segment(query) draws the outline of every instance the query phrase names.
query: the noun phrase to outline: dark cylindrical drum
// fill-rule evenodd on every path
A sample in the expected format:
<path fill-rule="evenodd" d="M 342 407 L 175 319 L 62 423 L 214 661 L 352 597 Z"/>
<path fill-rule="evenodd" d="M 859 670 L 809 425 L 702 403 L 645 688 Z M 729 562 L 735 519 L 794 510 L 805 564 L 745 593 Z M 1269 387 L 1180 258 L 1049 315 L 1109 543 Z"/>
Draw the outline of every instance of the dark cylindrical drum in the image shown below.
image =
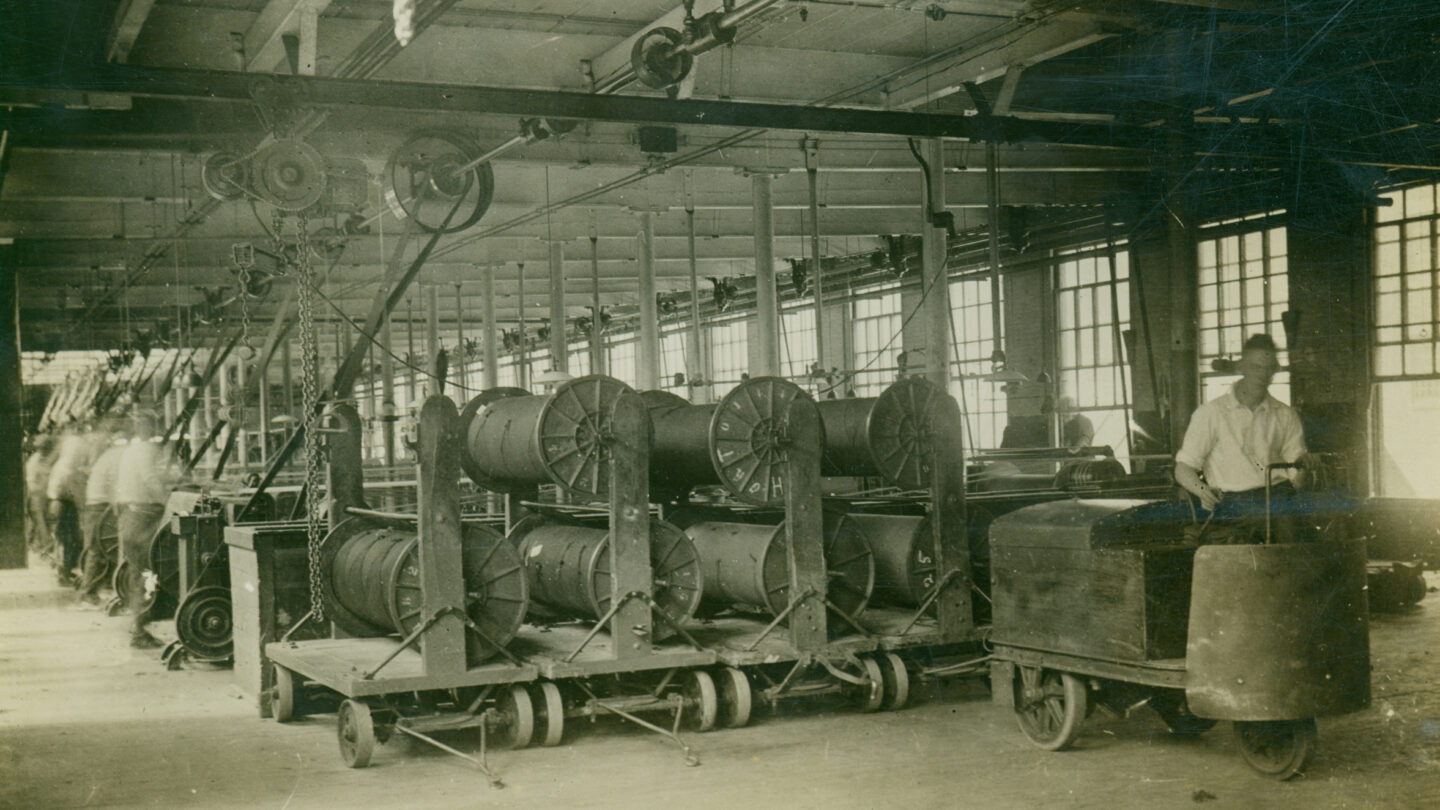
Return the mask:
<path fill-rule="evenodd" d="M 700 521 L 686 527 L 685 532 L 694 542 L 704 573 L 704 602 L 713 610 L 734 605 L 753 607 L 776 616 L 787 608 L 790 596 L 790 574 L 784 523 L 768 525 L 715 521 Z M 826 512 L 823 550 L 829 579 L 827 597 L 839 608 L 853 617 L 863 611 L 870 598 L 875 579 L 874 557 L 863 535 L 844 514 Z"/>
<path fill-rule="evenodd" d="M 918 607 L 935 583 L 936 573 L 933 531 L 928 517 L 860 514 L 852 514 L 848 517 L 864 534 L 875 557 L 876 581 L 871 604 Z"/>
<path fill-rule="evenodd" d="M 321 548 L 322 594 L 327 617 L 351 635 L 368 636 L 410 633 L 420 624 L 423 605 L 416 529 L 383 525 L 355 516 L 337 526 L 326 538 Z M 466 612 L 490 641 L 502 647 L 518 632 L 528 604 L 528 589 L 518 553 L 498 532 L 483 526 L 468 524 L 462 528 L 462 574 L 466 595 Z M 494 656 L 497 649 L 474 633 L 467 633 L 467 660 L 474 665 Z"/>
<path fill-rule="evenodd" d="M 598 619 L 610 610 L 612 599 L 612 562 L 609 530 L 532 514 L 516 524 L 508 537 L 523 559 L 531 595 L 536 603 L 568 617 Z M 652 596 L 671 620 L 680 625 L 693 617 L 703 591 L 703 575 L 694 545 L 684 533 L 669 523 L 653 519 L 650 524 L 650 555 L 652 570 Z M 658 639 L 669 635 L 672 630 L 668 622 L 656 621 L 652 631 Z"/>
<path fill-rule="evenodd" d="M 922 488 L 930 484 L 933 444 L 941 434 L 936 418 L 951 418 L 955 409 L 940 400 L 948 395 L 919 377 L 901 379 L 874 398 L 823 400 L 817 402 L 824 427 L 825 439 L 822 473 L 831 476 L 880 476 L 893 485 L 908 489 Z M 959 438 L 959 430 L 949 430 L 947 434 Z"/>
<path fill-rule="evenodd" d="M 1295 720 L 1357 711 L 1369 705 L 1370 692 L 1365 549 L 1362 540 L 1297 544 L 1202 546 L 1195 555 L 1186 658 L 1186 699 L 1191 711 L 1202 717 L 1241 721 Z"/>
<path fill-rule="evenodd" d="M 563 382 L 552 395 L 531 396 L 510 388 L 487 391 L 468 404 L 463 413 L 466 440 L 462 466 L 475 482 L 488 490 L 504 492 L 522 490 L 541 483 L 556 483 L 570 492 L 597 497 L 608 492 L 608 434 L 615 401 L 621 394 L 633 392 L 625 383 L 602 375 L 592 375 Z"/>
<path fill-rule="evenodd" d="M 717 404 L 692 404 L 676 395 L 661 391 L 646 391 L 641 394 L 649 410 L 653 429 L 650 468 L 652 490 L 664 495 L 682 494 L 695 485 L 718 482 L 717 474 L 709 453 L 710 426 Z"/>

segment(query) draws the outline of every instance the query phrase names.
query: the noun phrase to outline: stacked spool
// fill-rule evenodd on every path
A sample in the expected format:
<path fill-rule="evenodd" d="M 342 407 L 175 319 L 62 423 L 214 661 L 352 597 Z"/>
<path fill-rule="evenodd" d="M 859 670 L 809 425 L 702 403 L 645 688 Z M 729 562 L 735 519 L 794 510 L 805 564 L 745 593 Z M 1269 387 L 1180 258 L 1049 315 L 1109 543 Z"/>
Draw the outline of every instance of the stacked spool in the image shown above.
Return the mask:
<path fill-rule="evenodd" d="M 348 634 L 364 637 L 412 633 L 422 620 L 423 599 L 420 577 L 418 533 L 415 527 L 384 523 L 367 518 L 351 517 L 337 526 L 323 541 L 320 560 L 322 594 L 326 616 Z M 485 636 L 467 632 L 466 661 L 472 666 L 486 662 L 513 639 L 523 621 L 529 603 L 528 588 L 519 555 L 500 533 L 479 524 L 462 525 L 461 555 L 467 614 Z"/>

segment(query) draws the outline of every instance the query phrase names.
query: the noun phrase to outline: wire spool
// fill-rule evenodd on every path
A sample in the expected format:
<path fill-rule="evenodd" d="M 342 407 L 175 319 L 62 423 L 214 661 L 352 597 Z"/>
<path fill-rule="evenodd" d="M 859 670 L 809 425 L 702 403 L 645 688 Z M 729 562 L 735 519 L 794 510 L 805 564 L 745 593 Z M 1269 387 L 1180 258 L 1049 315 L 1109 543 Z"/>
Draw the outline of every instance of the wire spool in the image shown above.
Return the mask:
<path fill-rule="evenodd" d="M 482 218 L 493 200 L 494 188 L 493 170 L 489 162 L 470 165 L 483 154 L 478 145 L 466 135 L 448 130 L 426 130 L 415 134 L 392 154 L 386 169 L 390 185 L 385 194 L 387 204 L 398 217 L 411 219 L 426 232 L 455 233 L 472 226 Z"/>
<path fill-rule="evenodd" d="M 896 382 L 875 398 L 819 400 L 818 405 L 825 433 L 825 450 L 822 460 L 822 474 L 830 476 L 880 476 L 893 485 L 906 490 L 928 487 L 931 477 L 931 456 L 937 433 L 934 424 L 937 400 L 947 394 L 921 378 L 909 377 Z"/>
<path fill-rule="evenodd" d="M 876 580 L 872 603 L 917 608 L 936 582 L 936 570 L 933 532 L 929 516 L 912 516 L 852 514 L 848 517 L 865 536 L 875 557 Z"/>
<path fill-rule="evenodd" d="M 510 532 L 509 539 L 524 561 L 529 588 L 535 602 L 565 617 L 597 619 L 608 613 L 612 603 L 612 564 L 610 530 L 532 513 L 521 519 Z M 651 520 L 649 534 L 652 571 L 652 597 L 674 624 L 683 624 L 693 617 L 703 593 L 703 574 L 694 543 L 677 527 L 659 520 Z M 668 622 L 656 622 L 651 632 L 658 639 L 674 633 Z"/>
<path fill-rule="evenodd" d="M 251 180 L 256 194 L 265 202 L 285 211 L 301 211 L 317 203 L 326 189 L 325 159 L 312 147 L 298 139 L 280 139 L 262 148 L 251 158 Z"/>
<path fill-rule="evenodd" d="M 702 520 L 685 526 L 684 531 L 693 541 L 701 561 L 704 587 L 704 608 L 714 610 L 734 606 L 747 607 L 778 616 L 788 606 L 790 595 L 790 570 L 784 522 L 774 525 Z M 838 608 L 853 617 L 861 613 L 869 602 L 875 583 L 875 559 L 864 535 L 847 514 L 827 510 L 824 516 L 823 552 L 828 575 L 827 598 Z M 684 515 L 677 519 L 684 525 Z"/>
<path fill-rule="evenodd" d="M 321 548 L 321 582 L 326 614 L 344 631 L 356 637 L 412 633 L 423 618 L 417 530 L 384 525 L 356 516 L 343 521 L 326 537 Z M 526 579 L 518 552 L 496 531 L 478 524 L 462 525 L 462 574 L 466 596 L 466 613 L 490 641 L 502 647 L 512 639 L 522 623 L 529 601 Z M 467 633 L 467 660 L 472 666 L 485 662 L 499 651 L 476 634 Z"/>
<path fill-rule="evenodd" d="M 603 375 L 592 375 L 563 382 L 551 395 L 535 396 L 513 389 L 495 389 L 481 394 L 463 410 L 466 442 L 461 465 L 478 485 L 494 492 L 521 492 L 541 483 L 555 483 L 574 495 L 601 497 L 608 495 L 611 428 L 610 419 L 617 397 L 634 391 L 623 382 Z"/>
<path fill-rule="evenodd" d="M 1081 460 L 1068 463 L 1061 468 L 1054 477 L 1054 487 L 1058 489 L 1093 486 L 1106 482 L 1119 480 L 1125 477 L 1126 473 L 1124 466 L 1118 460 L 1111 458 L 1099 459 Z"/>
<path fill-rule="evenodd" d="M 779 377 L 761 377 L 741 382 L 717 404 L 688 404 L 678 398 L 651 395 L 649 400 L 653 430 L 651 464 L 658 489 L 688 491 L 694 485 L 719 483 L 739 501 L 764 507 L 784 504 L 789 409 L 797 399 L 810 399 L 802 388 Z"/>

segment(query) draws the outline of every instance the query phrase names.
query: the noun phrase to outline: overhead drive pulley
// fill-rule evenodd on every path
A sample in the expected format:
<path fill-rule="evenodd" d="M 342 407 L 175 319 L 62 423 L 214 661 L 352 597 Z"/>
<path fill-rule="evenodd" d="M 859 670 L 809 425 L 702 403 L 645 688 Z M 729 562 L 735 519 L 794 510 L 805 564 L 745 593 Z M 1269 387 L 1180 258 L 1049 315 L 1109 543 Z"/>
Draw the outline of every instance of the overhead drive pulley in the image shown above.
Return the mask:
<path fill-rule="evenodd" d="M 484 215 L 493 199 L 494 189 L 493 171 L 488 161 L 481 161 L 482 151 L 469 136 L 447 130 L 426 130 L 413 135 L 392 154 L 387 169 L 390 186 L 386 193 L 386 201 L 397 216 L 410 219 L 426 232 L 454 233 L 470 227 Z"/>

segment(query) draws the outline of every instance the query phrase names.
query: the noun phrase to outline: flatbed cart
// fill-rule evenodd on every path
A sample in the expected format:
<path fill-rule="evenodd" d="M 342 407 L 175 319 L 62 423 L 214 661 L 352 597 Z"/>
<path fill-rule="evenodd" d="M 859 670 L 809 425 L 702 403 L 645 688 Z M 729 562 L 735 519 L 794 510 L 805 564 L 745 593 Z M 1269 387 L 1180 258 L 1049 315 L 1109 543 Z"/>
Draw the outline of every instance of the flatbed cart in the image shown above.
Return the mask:
<path fill-rule="evenodd" d="M 1252 768 L 1272 778 L 1289 779 L 1302 771 L 1316 747 L 1316 717 L 1353 712 L 1368 706 L 1370 692 L 1364 546 L 1361 541 L 1328 539 L 1290 544 L 1199 545 L 1193 532 L 1186 537 L 1189 510 L 1177 501 L 1079 500 L 1030 506 L 996 520 L 991 531 L 995 610 L 991 674 L 995 701 L 1014 708 L 1022 733 L 1043 750 L 1061 750 L 1073 744 L 1096 700 L 1127 709 L 1149 704 L 1175 734 L 1201 734 L 1221 720 L 1233 721 L 1241 755 Z"/>

